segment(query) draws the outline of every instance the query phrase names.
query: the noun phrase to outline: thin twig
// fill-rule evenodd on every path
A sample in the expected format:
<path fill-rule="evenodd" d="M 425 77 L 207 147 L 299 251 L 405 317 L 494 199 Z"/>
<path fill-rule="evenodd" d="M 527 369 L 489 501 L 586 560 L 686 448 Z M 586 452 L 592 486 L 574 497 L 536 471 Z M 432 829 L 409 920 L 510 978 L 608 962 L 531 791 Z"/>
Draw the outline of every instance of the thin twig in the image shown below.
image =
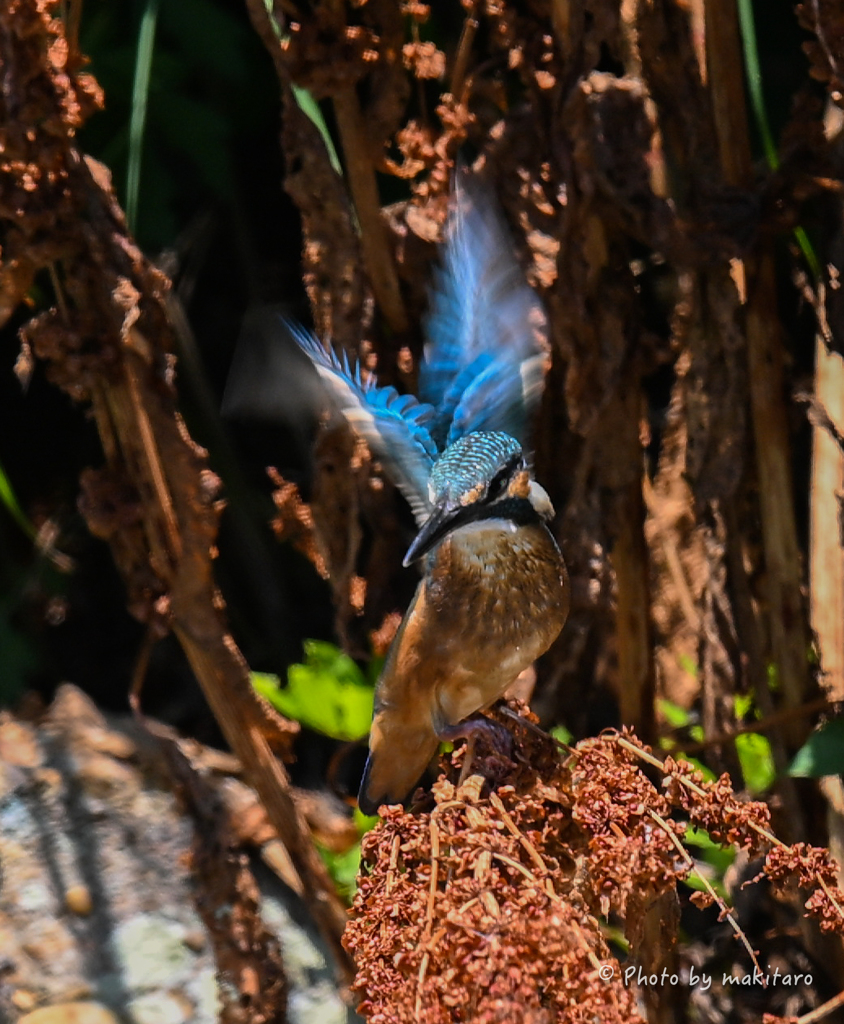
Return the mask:
<path fill-rule="evenodd" d="M 137 654 L 131 680 L 129 694 L 129 704 L 135 718 L 146 726 L 146 720 L 141 708 L 140 699 L 149 664 L 152 649 L 157 638 L 153 627 L 148 627 L 143 638 Z"/>
<path fill-rule="evenodd" d="M 725 901 L 720 897 L 705 877 L 697 873 L 708 894 L 718 906 L 722 917 L 728 921 L 736 936 L 746 949 L 755 968 L 761 973 L 761 969 L 755 953 L 746 935 L 739 925 Z M 662 828 L 673 844 L 682 860 L 691 871 L 696 870 L 694 861 L 677 836 L 666 821 L 655 811 L 648 809 L 649 816 Z M 763 988 L 768 986 L 763 976 Z"/>
<path fill-rule="evenodd" d="M 506 810 L 502 802 L 496 793 L 492 792 L 490 796 L 490 802 L 496 810 L 510 833 L 516 838 L 537 866 L 538 870 L 543 874 L 547 874 L 548 869 L 540 854 L 518 828 L 513 820 Z"/>
<path fill-rule="evenodd" d="M 464 85 L 472 46 L 479 24 L 476 14 L 476 3 L 467 11 L 457 49 L 453 67 L 451 82 L 451 93 L 458 100 Z"/>
<path fill-rule="evenodd" d="M 433 920 L 434 906 L 438 888 L 439 848 L 439 833 L 436 819 L 431 815 L 429 825 L 431 844 L 431 872 L 424 933 L 424 939 L 430 935 Z"/>
<path fill-rule="evenodd" d="M 692 742 L 675 741 L 678 745 L 676 749 L 687 755 L 732 742 L 739 736 L 754 733 L 766 732 L 778 725 L 783 721 L 790 720 L 796 715 L 811 715 L 817 712 L 829 709 L 829 701 L 824 696 L 795 709 L 782 709 L 756 722 L 714 735 L 703 740 Z"/>
<path fill-rule="evenodd" d="M 663 772 L 703 799 L 707 797 L 705 790 L 680 773 L 667 770 L 664 763 L 651 754 L 622 736 L 616 736 L 616 742 L 622 747 Z M 787 845 L 780 840 L 768 830 L 752 821 L 748 821 L 747 825 L 761 837 L 775 846 L 786 847 Z"/>
<path fill-rule="evenodd" d="M 796 1024 L 815 1024 L 819 1021 L 844 1004 L 844 991 L 841 991 L 835 996 L 811 1011 L 797 1018 Z"/>
<path fill-rule="evenodd" d="M 844 435 L 838 428 L 824 407 L 813 394 L 805 392 L 797 392 L 794 397 L 796 401 L 803 403 L 807 406 L 807 417 L 812 426 L 826 431 L 837 445 L 840 451 L 844 454 Z"/>

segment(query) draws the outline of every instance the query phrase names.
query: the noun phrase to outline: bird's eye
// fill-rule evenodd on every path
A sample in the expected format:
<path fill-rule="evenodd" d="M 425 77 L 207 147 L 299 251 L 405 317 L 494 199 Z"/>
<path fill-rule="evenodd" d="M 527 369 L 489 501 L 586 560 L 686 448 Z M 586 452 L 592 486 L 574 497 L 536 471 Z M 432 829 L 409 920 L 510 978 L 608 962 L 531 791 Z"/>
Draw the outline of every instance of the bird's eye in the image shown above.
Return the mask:
<path fill-rule="evenodd" d="M 488 499 L 496 499 L 502 494 L 506 487 L 510 477 L 510 471 L 509 467 L 504 467 L 494 476 L 490 483 L 487 492 Z"/>
<path fill-rule="evenodd" d="M 506 463 L 495 475 L 492 479 L 487 490 L 487 500 L 494 500 L 501 496 L 506 489 L 514 473 L 521 463 L 521 457 L 517 456 Z"/>

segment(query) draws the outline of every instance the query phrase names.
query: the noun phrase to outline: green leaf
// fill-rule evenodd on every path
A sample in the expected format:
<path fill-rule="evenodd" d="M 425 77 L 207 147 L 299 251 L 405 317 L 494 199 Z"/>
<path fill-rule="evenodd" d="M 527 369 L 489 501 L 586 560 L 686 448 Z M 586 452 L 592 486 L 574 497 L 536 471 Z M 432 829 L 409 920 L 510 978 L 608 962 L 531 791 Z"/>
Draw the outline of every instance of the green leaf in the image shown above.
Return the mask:
<path fill-rule="evenodd" d="M 361 844 L 358 842 L 344 853 L 335 853 L 318 845 L 319 851 L 340 896 L 350 902 L 356 892 L 357 884 L 357 877 L 360 868 Z"/>
<path fill-rule="evenodd" d="M 369 730 L 373 708 L 373 690 L 354 661 L 332 644 L 308 639 L 305 643 L 305 663 L 291 665 L 288 670 L 287 687 L 280 687 L 278 676 L 255 672 L 251 674 L 253 687 L 283 714 L 310 728 L 340 740 L 353 741 L 363 738 Z"/>
<path fill-rule="evenodd" d="M 690 721 L 690 716 L 689 712 L 678 705 L 665 699 L 660 699 L 658 702 L 658 709 L 668 724 L 673 728 L 681 728 L 687 726 Z"/>
<path fill-rule="evenodd" d="M 706 828 L 695 828 L 694 825 L 689 825 L 683 838 L 684 845 L 695 847 L 700 851 L 698 858 L 713 868 L 719 878 L 723 878 L 724 872 L 735 859 L 735 848 L 730 846 L 725 847 L 713 842 Z"/>
<path fill-rule="evenodd" d="M 761 70 L 758 52 L 752 0 L 737 0 L 741 39 L 744 53 L 746 77 L 751 110 L 762 141 L 766 159 L 770 169 L 775 170 L 779 165 L 779 158 L 768 119 L 764 100 Z"/>
<path fill-rule="evenodd" d="M 755 795 L 761 794 L 770 788 L 777 776 L 770 744 L 767 738 L 757 733 L 748 733 L 737 736 L 735 740 L 736 749 L 741 766 L 744 779 L 750 792 Z"/>
<path fill-rule="evenodd" d="M 844 718 L 837 718 L 826 723 L 813 733 L 796 755 L 789 769 L 789 775 L 796 777 L 808 777 L 815 778 L 831 775 L 844 775 Z"/>
<path fill-rule="evenodd" d="M 570 745 L 574 736 L 564 725 L 554 725 L 550 731 L 550 735 L 556 740 L 566 745 Z"/>
<path fill-rule="evenodd" d="M 735 694 L 734 699 L 734 711 L 736 719 L 741 721 L 754 710 L 754 700 L 752 695 L 748 694 Z M 753 716 L 758 718 L 758 715 Z"/>
<path fill-rule="evenodd" d="M 356 806 L 353 811 L 353 819 L 359 834 L 362 836 L 376 826 L 382 820 L 376 815 L 371 816 L 363 814 Z"/>

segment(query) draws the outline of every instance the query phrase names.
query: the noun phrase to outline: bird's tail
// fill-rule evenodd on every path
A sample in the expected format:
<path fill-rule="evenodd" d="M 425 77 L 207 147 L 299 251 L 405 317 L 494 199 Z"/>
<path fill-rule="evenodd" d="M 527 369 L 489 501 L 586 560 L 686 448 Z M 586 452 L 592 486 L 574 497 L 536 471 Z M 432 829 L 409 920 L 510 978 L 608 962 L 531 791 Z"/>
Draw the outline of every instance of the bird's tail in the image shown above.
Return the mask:
<path fill-rule="evenodd" d="M 411 724 L 395 720 L 396 712 L 376 714 L 370 734 L 370 750 L 359 790 L 358 805 L 363 814 L 374 815 L 382 804 L 400 803 L 408 796 L 436 752 L 439 741 L 430 726 L 420 728 L 419 722 Z"/>

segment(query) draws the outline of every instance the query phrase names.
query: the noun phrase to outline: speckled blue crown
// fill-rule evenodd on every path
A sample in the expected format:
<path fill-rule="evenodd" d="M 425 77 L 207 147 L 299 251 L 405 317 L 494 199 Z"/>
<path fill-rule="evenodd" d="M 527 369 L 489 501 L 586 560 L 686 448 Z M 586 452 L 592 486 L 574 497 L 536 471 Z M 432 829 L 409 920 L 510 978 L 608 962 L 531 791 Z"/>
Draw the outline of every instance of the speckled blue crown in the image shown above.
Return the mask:
<path fill-rule="evenodd" d="M 480 488 L 482 494 L 500 469 L 523 454 L 520 444 L 508 434 L 500 431 L 492 432 L 478 431 L 456 440 L 437 461 L 431 473 L 430 482 L 431 499 L 435 504 L 445 500 L 449 502 L 460 502 L 461 497 Z"/>

